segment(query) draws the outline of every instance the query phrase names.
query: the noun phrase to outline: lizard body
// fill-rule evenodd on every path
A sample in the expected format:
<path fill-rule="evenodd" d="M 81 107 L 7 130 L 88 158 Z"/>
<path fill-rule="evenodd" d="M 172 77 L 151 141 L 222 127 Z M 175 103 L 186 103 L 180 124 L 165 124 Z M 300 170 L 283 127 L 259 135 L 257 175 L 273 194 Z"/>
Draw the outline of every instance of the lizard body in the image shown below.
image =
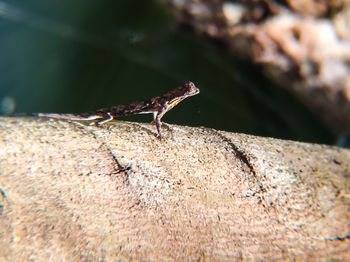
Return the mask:
<path fill-rule="evenodd" d="M 109 108 L 105 108 L 99 109 L 95 111 L 78 114 L 67 114 L 45 113 L 38 113 L 37 116 L 42 117 L 49 117 L 58 119 L 77 120 L 84 120 L 86 121 L 97 120 L 95 124 L 100 125 L 112 120 L 116 117 L 126 116 L 138 114 L 142 114 L 153 113 L 155 123 L 159 137 L 161 137 L 161 126 L 162 124 L 161 119 L 164 115 L 164 114 L 170 110 L 180 102 L 186 98 L 192 96 L 197 95 L 199 91 L 192 82 L 188 82 L 161 96 L 158 96 L 142 102 L 137 102 L 126 105 L 113 106 Z"/>

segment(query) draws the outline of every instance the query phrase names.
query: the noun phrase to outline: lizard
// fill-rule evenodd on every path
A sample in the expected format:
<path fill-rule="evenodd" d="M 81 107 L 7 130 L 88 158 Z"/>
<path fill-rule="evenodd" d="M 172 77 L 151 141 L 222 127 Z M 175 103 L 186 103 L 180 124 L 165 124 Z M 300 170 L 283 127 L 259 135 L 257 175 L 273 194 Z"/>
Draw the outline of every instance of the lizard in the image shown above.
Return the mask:
<path fill-rule="evenodd" d="M 180 86 L 163 95 L 159 96 L 140 102 L 135 102 L 128 105 L 123 105 L 113 106 L 109 108 L 103 108 L 95 111 L 78 114 L 68 114 L 46 113 L 37 113 L 36 116 L 41 117 L 46 117 L 58 119 L 75 120 L 89 121 L 98 120 L 94 122 L 98 126 L 110 121 L 117 117 L 127 116 L 132 115 L 153 113 L 154 120 L 159 138 L 161 138 L 161 128 L 162 124 L 161 119 L 165 114 L 180 102 L 188 97 L 196 95 L 201 91 L 191 82 L 188 82 Z"/>

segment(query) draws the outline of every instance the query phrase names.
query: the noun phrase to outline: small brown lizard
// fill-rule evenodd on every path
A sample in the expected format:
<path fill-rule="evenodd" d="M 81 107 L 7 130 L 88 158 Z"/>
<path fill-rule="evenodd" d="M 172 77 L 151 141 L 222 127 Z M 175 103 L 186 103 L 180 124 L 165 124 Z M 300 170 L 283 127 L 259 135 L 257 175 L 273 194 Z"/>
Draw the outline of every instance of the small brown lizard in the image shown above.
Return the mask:
<path fill-rule="evenodd" d="M 84 121 L 97 120 L 95 125 L 101 125 L 107 122 L 112 120 L 116 117 L 126 116 L 130 115 L 141 114 L 153 113 L 155 123 L 159 137 L 161 137 L 161 126 L 162 124 L 161 119 L 164 115 L 164 114 L 170 110 L 180 102 L 186 98 L 192 96 L 196 95 L 200 92 L 191 81 L 184 84 L 161 96 L 158 96 L 142 102 L 137 102 L 127 105 L 113 106 L 109 108 L 105 108 L 90 112 L 78 114 L 67 114 L 45 113 L 39 113 L 35 116 L 43 117 L 47 117 L 59 119 L 76 120 L 86 120 Z"/>

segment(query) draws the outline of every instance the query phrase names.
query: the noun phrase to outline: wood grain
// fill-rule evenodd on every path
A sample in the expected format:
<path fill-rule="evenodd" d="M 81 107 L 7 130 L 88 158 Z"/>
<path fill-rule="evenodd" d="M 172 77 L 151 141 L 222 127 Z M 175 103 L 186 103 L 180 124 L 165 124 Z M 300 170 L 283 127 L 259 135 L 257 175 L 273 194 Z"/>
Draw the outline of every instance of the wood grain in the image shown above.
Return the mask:
<path fill-rule="evenodd" d="M 0 258 L 4 261 L 122 261 L 126 260 L 145 261 L 194 261 L 309 260 L 350 260 L 350 200 L 349 189 L 350 151 L 340 148 L 216 131 L 212 129 L 165 125 L 162 140 L 157 138 L 154 125 L 115 121 L 101 127 L 89 126 L 76 122 L 30 118 L 0 118 Z"/>

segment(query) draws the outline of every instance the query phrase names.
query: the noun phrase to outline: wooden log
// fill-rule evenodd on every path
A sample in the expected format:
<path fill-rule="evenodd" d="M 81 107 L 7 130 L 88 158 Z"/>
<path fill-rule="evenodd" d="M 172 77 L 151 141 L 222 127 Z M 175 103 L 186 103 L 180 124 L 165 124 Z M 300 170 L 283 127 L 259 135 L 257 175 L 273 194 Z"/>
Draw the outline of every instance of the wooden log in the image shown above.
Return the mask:
<path fill-rule="evenodd" d="M 121 260 L 150 261 L 175 261 L 294 260 L 305 260 L 350 259 L 350 204 L 350 151 L 340 148 L 231 133 L 204 128 L 195 128 L 172 125 L 165 125 L 162 140 L 156 138 L 155 125 L 115 121 L 100 127 L 90 126 L 78 122 L 28 118 L 9 118 L 1 117 L 0 125 L 0 260 L 7 261 L 117 261 Z"/>

